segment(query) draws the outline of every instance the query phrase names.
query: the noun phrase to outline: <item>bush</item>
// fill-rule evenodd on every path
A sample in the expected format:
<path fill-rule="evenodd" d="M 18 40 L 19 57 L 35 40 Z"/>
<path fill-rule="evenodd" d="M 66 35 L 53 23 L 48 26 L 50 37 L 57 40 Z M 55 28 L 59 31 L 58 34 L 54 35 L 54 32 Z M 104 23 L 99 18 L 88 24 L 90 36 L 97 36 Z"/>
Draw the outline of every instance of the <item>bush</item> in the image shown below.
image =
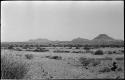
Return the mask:
<path fill-rule="evenodd" d="M 8 49 L 13 49 L 13 46 L 11 44 L 9 47 L 8 45 Z"/>
<path fill-rule="evenodd" d="M 52 56 L 45 56 L 46 58 L 50 58 Z"/>
<path fill-rule="evenodd" d="M 80 49 L 80 47 L 76 47 L 76 49 Z"/>
<path fill-rule="evenodd" d="M 25 62 L 17 60 L 15 60 L 11 58 L 3 56 L 2 58 L 1 56 L 1 79 L 23 79 L 25 75 L 28 71 L 27 64 Z"/>
<path fill-rule="evenodd" d="M 79 60 L 83 66 L 88 66 L 90 64 L 90 60 L 89 60 L 86 58 L 81 57 Z"/>
<path fill-rule="evenodd" d="M 117 51 L 113 51 L 114 55 L 116 52 Z"/>
<path fill-rule="evenodd" d="M 98 55 L 103 55 L 103 51 L 102 50 L 98 50 L 93 54 Z"/>
<path fill-rule="evenodd" d="M 121 50 L 122 53 L 124 53 L 124 50 Z"/>
<path fill-rule="evenodd" d="M 96 66 L 100 64 L 101 62 L 97 60 L 95 60 L 94 62 L 93 60 L 92 66 Z"/>
<path fill-rule="evenodd" d="M 104 67 L 98 71 L 102 73 L 109 72 L 112 70 L 108 67 Z"/>
<path fill-rule="evenodd" d="M 25 54 L 25 57 L 28 59 L 32 59 L 34 57 L 33 54 Z"/>
<path fill-rule="evenodd" d="M 90 49 L 89 45 L 85 45 L 84 48 L 86 51 L 89 51 Z"/>
<path fill-rule="evenodd" d="M 38 48 L 33 51 L 35 52 L 45 52 L 50 51 L 44 48 Z"/>
<path fill-rule="evenodd" d="M 21 51 L 23 50 L 21 48 L 17 48 L 14 50 Z"/>
<path fill-rule="evenodd" d="M 104 60 L 112 60 L 112 57 L 105 57 Z"/>
<path fill-rule="evenodd" d="M 22 55 L 20 54 L 16 54 L 16 56 L 22 57 Z"/>
<path fill-rule="evenodd" d="M 83 51 L 72 51 L 72 53 L 83 53 Z"/>
<path fill-rule="evenodd" d="M 47 56 L 47 58 L 52 59 L 61 60 L 63 58 L 60 56 Z"/>
<path fill-rule="evenodd" d="M 124 60 L 124 57 L 117 57 L 116 60 Z"/>
<path fill-rule="evenodd" d="M 115 52 L 109 51 L 108 50 L 108 54 L 111 54 Z"/>
<path fill-rule="evenodd" d="M 70 53 L 70 51 L 66 51 L 60 50 L 56 50 L 52 52 L 57 53 Z"/>
<path fill-rule="evenodd" d="M 124 71 L 121 67 L 116 70 L 118 71 Z"/>
<path fill-rule="evenodd" d="M 92 66 L 95 66 L 101 63 L 100 62 L 99 60 L 95 60 L 94 58 L 86 58 L 82 57 L 80 58 L 79 59 L 80 63 L 84 66 L 89 66 L 87 65 L 92 64 Z"/>

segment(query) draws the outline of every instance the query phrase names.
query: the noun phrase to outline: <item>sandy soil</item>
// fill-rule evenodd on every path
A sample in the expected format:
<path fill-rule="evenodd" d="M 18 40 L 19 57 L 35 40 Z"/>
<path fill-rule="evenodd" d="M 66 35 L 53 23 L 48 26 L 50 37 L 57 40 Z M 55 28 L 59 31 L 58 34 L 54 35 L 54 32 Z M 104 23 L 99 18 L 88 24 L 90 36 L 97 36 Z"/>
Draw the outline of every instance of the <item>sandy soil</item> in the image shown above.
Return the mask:
<path fill-rule="evenodd" d="M 124 78 L 124 73 L 122 72 L 112 72 L 114 71 L 103 73 L 99 73 L 95 71 L 93 71 L 91 70 L 95 70 L 98 68 L 94 68 L 90 70 L 90 69 L 83 68 L 78 60 L 79 57 L 83 57 L 96 58 L 102 58 L 108 56 L 106 55 L 101 55 L 103 56 L 98 55 L 97 57 L 97 55 L 93 55 L 88 53 L 89 54 L 79 54 L 65 53 L 61 53 L 45 52 L 36 52 L 20 51 L 13 51 L 3 50 L 2 53 L 6 53 L 11 54 L 9 53 L 17 54 L 17 56 L 21 55 L 21 57 L 25 60 L 31 64 L 30 69 L 28 73 L 26 74 L 25 79 L 42 79 L 40 78 L 49 79 L 91 79 L 95 78 L 93 79 L 102 78 L 117 78 L 119 76 L 123 78 Z M 61 59 L 60 60 L 47 58 L 46 56 L 60 56 L 63 58 Z M 33 54 L 33 59 L 28 60 L 25 58 L 25 54 Z M 120 57 L 123 56 L 125 55 L 117 55 L 118 56 Z M 116 55 L 112 55 L 112 57 L 116 56 Z"/>

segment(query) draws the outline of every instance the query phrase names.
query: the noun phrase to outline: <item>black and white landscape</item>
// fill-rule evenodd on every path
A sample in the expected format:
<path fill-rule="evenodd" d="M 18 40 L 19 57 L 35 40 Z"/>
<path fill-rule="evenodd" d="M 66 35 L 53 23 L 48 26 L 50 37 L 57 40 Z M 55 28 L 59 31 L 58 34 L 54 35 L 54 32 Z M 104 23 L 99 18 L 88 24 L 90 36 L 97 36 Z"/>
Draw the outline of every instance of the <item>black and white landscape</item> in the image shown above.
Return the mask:
<path fill-rule="evenodd" d="M 123 1 L 2 1 L 1 4 L 1 79 L 124 79 L 124 13 L 123 8 L 124 4 Z"/>

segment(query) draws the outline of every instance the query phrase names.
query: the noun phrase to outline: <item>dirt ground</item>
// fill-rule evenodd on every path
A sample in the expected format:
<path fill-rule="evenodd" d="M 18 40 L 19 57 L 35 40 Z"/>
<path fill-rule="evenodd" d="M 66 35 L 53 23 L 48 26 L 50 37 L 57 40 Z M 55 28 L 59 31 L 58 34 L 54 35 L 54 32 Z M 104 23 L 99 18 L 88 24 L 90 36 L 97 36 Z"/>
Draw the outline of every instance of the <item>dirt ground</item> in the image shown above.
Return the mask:
<path fill-rule="evenodd" d="M 120 72 L 113 71 L 101 73 L 98 72 L 99 67 L 90 67 L 87 69 L 83 67 L 80 63 L 78 59 L 81 57 L 92 58 L 103 58 L 109 55 L 94 55 L 89 53 L 85 54 L 69 53 L 54 53 L 50 51 L 51 52 L 38 52 L 22 51 L 5 50 L 1 50 L 2 54 L 8 53 L 6 54 L 15 54 L 16 56 L 20 56 L 21 58 L 29 63 L 30 63 L 30 67 L 28 68 L 30 68 L 28 72 L 25 76 L 24 79 L 91 79 L 95 78 L 93 79 L 103 78 L 101 79 L 108 78 L 124 78 L 124 71 L 120 71 Z M 26 59 L 25 54 L 33 54 L 33 58 L 31 59 Z M 124 57 L 124 53 L 123 55 L 119 54 L 121 55 L 115 55 L 117 54 L 113 55 L 113 54 L 109 56 L 113 58 L 118 57 Z M 53 56 L 59 56 L 62 58 L 60 59 L 54 59 L 48 58 Z M 124 66 L 124 65 L 123 61 L 121 66 L 125 67 Z"/>

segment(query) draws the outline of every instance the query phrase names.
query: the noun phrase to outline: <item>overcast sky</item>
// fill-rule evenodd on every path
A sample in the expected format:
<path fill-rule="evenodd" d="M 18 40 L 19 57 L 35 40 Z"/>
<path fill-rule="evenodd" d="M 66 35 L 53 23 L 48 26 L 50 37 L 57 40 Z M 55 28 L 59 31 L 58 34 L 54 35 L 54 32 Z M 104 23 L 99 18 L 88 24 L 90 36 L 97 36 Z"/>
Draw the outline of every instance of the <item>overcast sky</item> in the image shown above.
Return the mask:
<path fill-rule="evenodd" d="M 89 39 L 93 39 L 95 37 L 100 34 L 107 34 L 112 37 L 115 38 L 120 39 L 124 39 L 124 13 L 123 9 L 124 3 L 121 1 L 6 1 L 2 1 L 1 6 L 1 40 L 4 41 L 26 41 L 30 39 L 45 38 L 49 39 L 50 40 L 66 40 L 68 41 L 78 37 Z"/>

